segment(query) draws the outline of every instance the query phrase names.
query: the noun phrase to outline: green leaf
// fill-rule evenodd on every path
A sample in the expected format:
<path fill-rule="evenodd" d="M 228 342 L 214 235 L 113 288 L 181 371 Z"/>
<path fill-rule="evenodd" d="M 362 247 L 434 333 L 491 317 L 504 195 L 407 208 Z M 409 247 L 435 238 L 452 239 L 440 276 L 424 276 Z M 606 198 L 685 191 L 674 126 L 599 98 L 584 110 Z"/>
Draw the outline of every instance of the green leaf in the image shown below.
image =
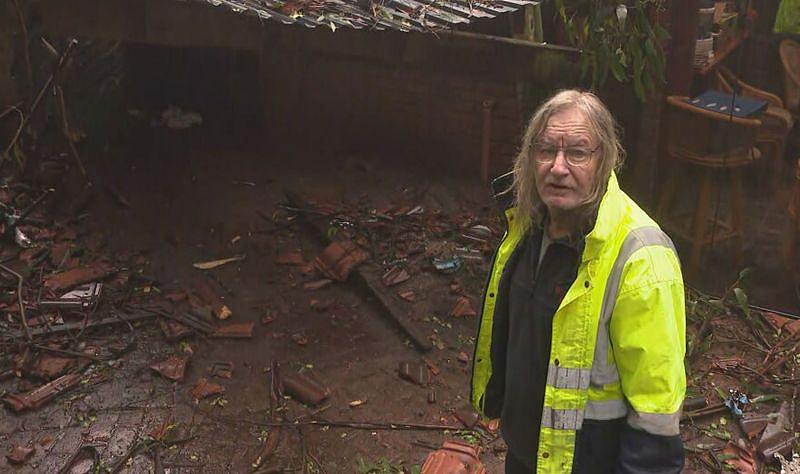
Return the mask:
<path fill-rule="evenodd" d="M 655 35 L 656 39 L 661 40 L 665 40 L 670 38 L 670 35 L 668 31 L 660 25 L 656 24 L 653 28 Z"/>
<path fill-rule="evenodd" d="M 746 294 L 743 289 L 736 287 L 733 291 L 736 298 L 737 302 L 742 310 L 746 316 L 750 317 L 750 311 L 748 298 Z"/>
<path fill-rule="evenodd" d="M 618 61 L 611 61 L 611 71 L 613 75 L 618 82 L 625 82 L 626 79 L 625 74 L 625 66 Z"/>

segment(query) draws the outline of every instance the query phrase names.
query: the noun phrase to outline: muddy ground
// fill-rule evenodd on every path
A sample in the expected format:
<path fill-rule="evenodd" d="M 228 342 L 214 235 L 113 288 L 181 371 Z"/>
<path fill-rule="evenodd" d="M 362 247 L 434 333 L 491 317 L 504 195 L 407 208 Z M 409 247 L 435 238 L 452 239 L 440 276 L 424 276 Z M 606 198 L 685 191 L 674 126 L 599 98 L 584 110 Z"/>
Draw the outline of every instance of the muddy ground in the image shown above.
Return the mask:
<path fill-rule="evenodd" d="M 452 169 L 433 168 L 420 158 L 384 153 L 333 153 L 322 156 L 276 152 L 250 135 L 222 142 L 205 135 L 201 128 L 177 132 L 157 129 L 135 141 L 86 158 L 94 190 L 79 240 L 118 261 L 131 262 L 148 281 L 135 286 L 136 297 L 162 299 L 201 279 L 211 285 L 233 312 L 229 322 L 254 322 L 252 338 L 232 340 L 194 336 L 170 344 L 153 321 L 91 330 L 90 341 L 98 347 L 120 338 L 135 341 L 135 348 L 112 363 L 91 363 L 80 386 L 39 409 L 17 415 L 6 409 L 0 417 L 0 441 L 5 450 L 18 445 L 37 448 L 22 466 L 0 458 L 0 470 L 12 472 L 58 472 L 81 445 L 94 445 L 105 467 L 122 459 L 121 472 L 152 472 L 155 468 L 150 449 L 126 458 L 132 447 L 149 443 L 154 429 L 169 424 L 176 439 L 160 444 L 158 457 L 165 472 L 250 472 L 271 432 L 281 432 L 277 447 L 259 469 L 263 472 L 412 472 L 442 440 L 455 438 L 479 443 L 488 472 L 502 472 L 505 449 L 496 433 L 482 426 L 467 432 L 462 421 L 469 394 L 469 373 L 478 317 L 450 315 L 455 303 L 464 295 L 477 311 L 493 245 L 501 233 L 497 209 L 487 187 L 459 169 L 455 157 Z M 411 279 L 387 289 L 410 322 L 434 348 L 423 354 L 370 293 L 352 279 L 315 290 L 303 288 L 310 277 L 304 267 L 278 264 L 279 258 L 298 248 L 306 262 L 323 252 L 325 241 L 279 206 L 289 189 L 326 208 L 348 209 L 355 224 L 371 213 L 392 217 L 371 244 L 382 252 L 364 266 L 380 274 L 394 263 L 385 257 L 405 257 Z M 751 393 L 777 393 L 790 402 L 796 381 L 780 385 L 746 372 L 760 363 L 765 345 L 777 340 L 773 328 L 763 327 L 767 340 L 758 351 L 751 348 L 754 335 L 735 308 L 716 312 L 708 309 L 690 320 L 690 338 L 700 331 L 706 318 L 720 340 L 701 338 L 691 360 L 690 394 L 718 402 L 716 389 L 738 388 Z M 770 252 L 758 253 L 762 239 L 775 246 L 768 220 L 781 221 L 781 201 L 763 198 L 749 204 L 767 232 L 751 239 L 751 261 L 761 265 L 761 276 L 752 280 L 752 302 L 797 313 L 798 305 L 790 278 L 764 277 L 787 272 Z M 310 372 L 330 389 L 329 398 L 318 407 L 308 407 L 287 397 L 279 408 L 269 401 L 274 362 L 279 362 L 281 373 Z M 690 449 L 686 472 L 710 472 L 708 453 L 719 453 L 727 440 L 709 435 L 709 426 L 726 413 L 684 424 L 684 438 Z M 473 245 L 478 254 L 453 274 L 440 273 L 430 264 L 430 256 L 468 246 L 458 238 L 460 230 L 480 223 L 494 230 L 488 245 Z M 718 295 L 736 278 L 737 269 L 719 256 L 690 284 Z M 151 371 L 149 365 L 172 354 L 190 358 L 184 382 L 170 382 Z M 398 366 L 403 360 L 424 364 L 429 359 L 431 384 L 422 387 L 398 376 Z M 224 394 L 193 402 L 191 391 L 201 376 L 226 387 Z M 191 264 L 238 255 L 246 258 L 209 270 L 198 270 Z M 37 385 L 14 376 L 0 383 L 0 390 L 10 393 Z M 209 367 L 220 360 L 234 364 L 231 378 L 211 377 Z M 795 361 L 790 359 L 779 375 L 792 379 Z M 776 411 L 778 401 L 758 405 L 765 411 Z M 398 297 L 398 293 L 413 290 L 414 302 Z M 734 357 L 742 363 L 713 364 Z M 330 229 L 326 218 L 311 217 Z M 347 233 L 347 225 L 334 228 Z"/>

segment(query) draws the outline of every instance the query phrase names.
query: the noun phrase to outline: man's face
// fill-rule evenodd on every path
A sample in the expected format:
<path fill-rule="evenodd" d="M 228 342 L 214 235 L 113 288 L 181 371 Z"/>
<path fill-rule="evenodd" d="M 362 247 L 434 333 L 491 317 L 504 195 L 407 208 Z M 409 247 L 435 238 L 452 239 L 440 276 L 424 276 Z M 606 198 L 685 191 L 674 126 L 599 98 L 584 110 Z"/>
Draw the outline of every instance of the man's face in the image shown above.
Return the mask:
<path fill-rule="evenodd" d="M 553 218 L 574 210 L 584 204 L 594 188 L 596 171 L 599 164 L 598 143 L 583 113 L 574 106 L 560 111 L 551 116 L 545 129 L 534 145 L 533 150 L 535 162 L 535 184 L 541 198 Z M 588 160 L 581 164 L 569 163 L 567 159 L 568 154 L 578 158 L 583 154 L 588 154 Z M 536 149 L 546 151 L 542 156 L 549 156 L 553 160 L 548 163 L 536 158 Z M 551 153 L 557 149 L 554 160 Z"/>

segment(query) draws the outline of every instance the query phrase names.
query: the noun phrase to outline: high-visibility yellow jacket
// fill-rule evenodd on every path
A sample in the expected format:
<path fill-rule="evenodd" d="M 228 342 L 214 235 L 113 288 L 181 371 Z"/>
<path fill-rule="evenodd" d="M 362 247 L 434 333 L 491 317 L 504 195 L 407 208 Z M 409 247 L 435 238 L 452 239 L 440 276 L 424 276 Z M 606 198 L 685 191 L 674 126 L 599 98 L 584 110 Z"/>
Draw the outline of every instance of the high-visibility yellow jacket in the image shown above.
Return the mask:
<path fill-rule="evenodd" d="M 685 314 L 684 291 L 679 260 L 671 241 L 650 217 L 619 189 L 616 176 L 612 173 L 593 228 L 587 235 L 576 278 L 553 316 L 552 339 L 536 463 L 538 473 L 560 473 L 572 471 L 576 434 L 585 419 L 610 420 L 626 417 L 631 428 L 662 436 L 679 434 L 680 411 L 685 392 Z M 475 408 L 483 414 L 492 368 L 492 331 L 496 299 L 506 262 L 525 233 L 514 218 L 517 211 L 509 208 L 506 212 L 508 228 L 496 252 L 484 298 L 474 360 L 471 400 Z"/>
<path fill-rule="evenodd" d="M 774 27 L 774 31 L 777 33 L 792 34 L 800 34 L 800 0 L 782 0 L 779 5 L 776 15 Z"/>

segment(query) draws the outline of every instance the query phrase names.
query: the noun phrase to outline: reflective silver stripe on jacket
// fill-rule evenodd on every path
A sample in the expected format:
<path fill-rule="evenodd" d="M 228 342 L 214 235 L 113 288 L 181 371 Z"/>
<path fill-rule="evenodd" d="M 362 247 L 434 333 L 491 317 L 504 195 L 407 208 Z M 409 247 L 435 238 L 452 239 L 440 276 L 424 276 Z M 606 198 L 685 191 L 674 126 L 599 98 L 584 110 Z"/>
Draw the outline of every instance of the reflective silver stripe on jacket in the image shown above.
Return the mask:
<path fill-rule="evenodd" d="M 625 265 L 632 254 L 643 247 L 652 246 L 663 246 L 671 249 L 675 252 L 674 245 L 668 236 L 660 229 L 654 226 L 640 228 L 630 231 L 621 247 L 608 278 L 606 285 L 598 328 L 597 339 L 590 379 L 592 386 L 599 387 L 616 382 L 620 379 L 616 365 L 608 362 L 608 355 L 610 343 L 609 334 L 609 324 L 616 302 L 623 270 Z"/>
<path fill-rule="evenodd" d="M 545 406 L 542 412 L 542 419 L 541 426 L 546 428 L 566 430 L 579 430 L 582 424 L 584 414 L 583 410 L 567 409 L 555 409 Z"/>
<path fill-rule="evenodd" d="M 632 411 L 628 416 L 628 423 L 633 427 L 653 434 L 665 436 L 673 436 L 679 434 L 679 427 L 681 411 L 679 410 L 675 412 L 666 414 L 639 412 Z"/>
<path fill-rule="evenodd" d="M 609 420 L 621 418 L 628 414 L 628 407 L 627 402 L 623 399 L 615 399 L 611 400 L 589 400 L 588 399 L 584 415 L 585 419 L 602 420 Z"/>
<path fill-rule="evenodd" d="M 590 382 L 590 377 L 591 369 L 587 368 L 572 368 L 560 367 L 550 363 L 547 373 L 547 384 L 556 388 L 563 389 L 588 389 Z"/>

